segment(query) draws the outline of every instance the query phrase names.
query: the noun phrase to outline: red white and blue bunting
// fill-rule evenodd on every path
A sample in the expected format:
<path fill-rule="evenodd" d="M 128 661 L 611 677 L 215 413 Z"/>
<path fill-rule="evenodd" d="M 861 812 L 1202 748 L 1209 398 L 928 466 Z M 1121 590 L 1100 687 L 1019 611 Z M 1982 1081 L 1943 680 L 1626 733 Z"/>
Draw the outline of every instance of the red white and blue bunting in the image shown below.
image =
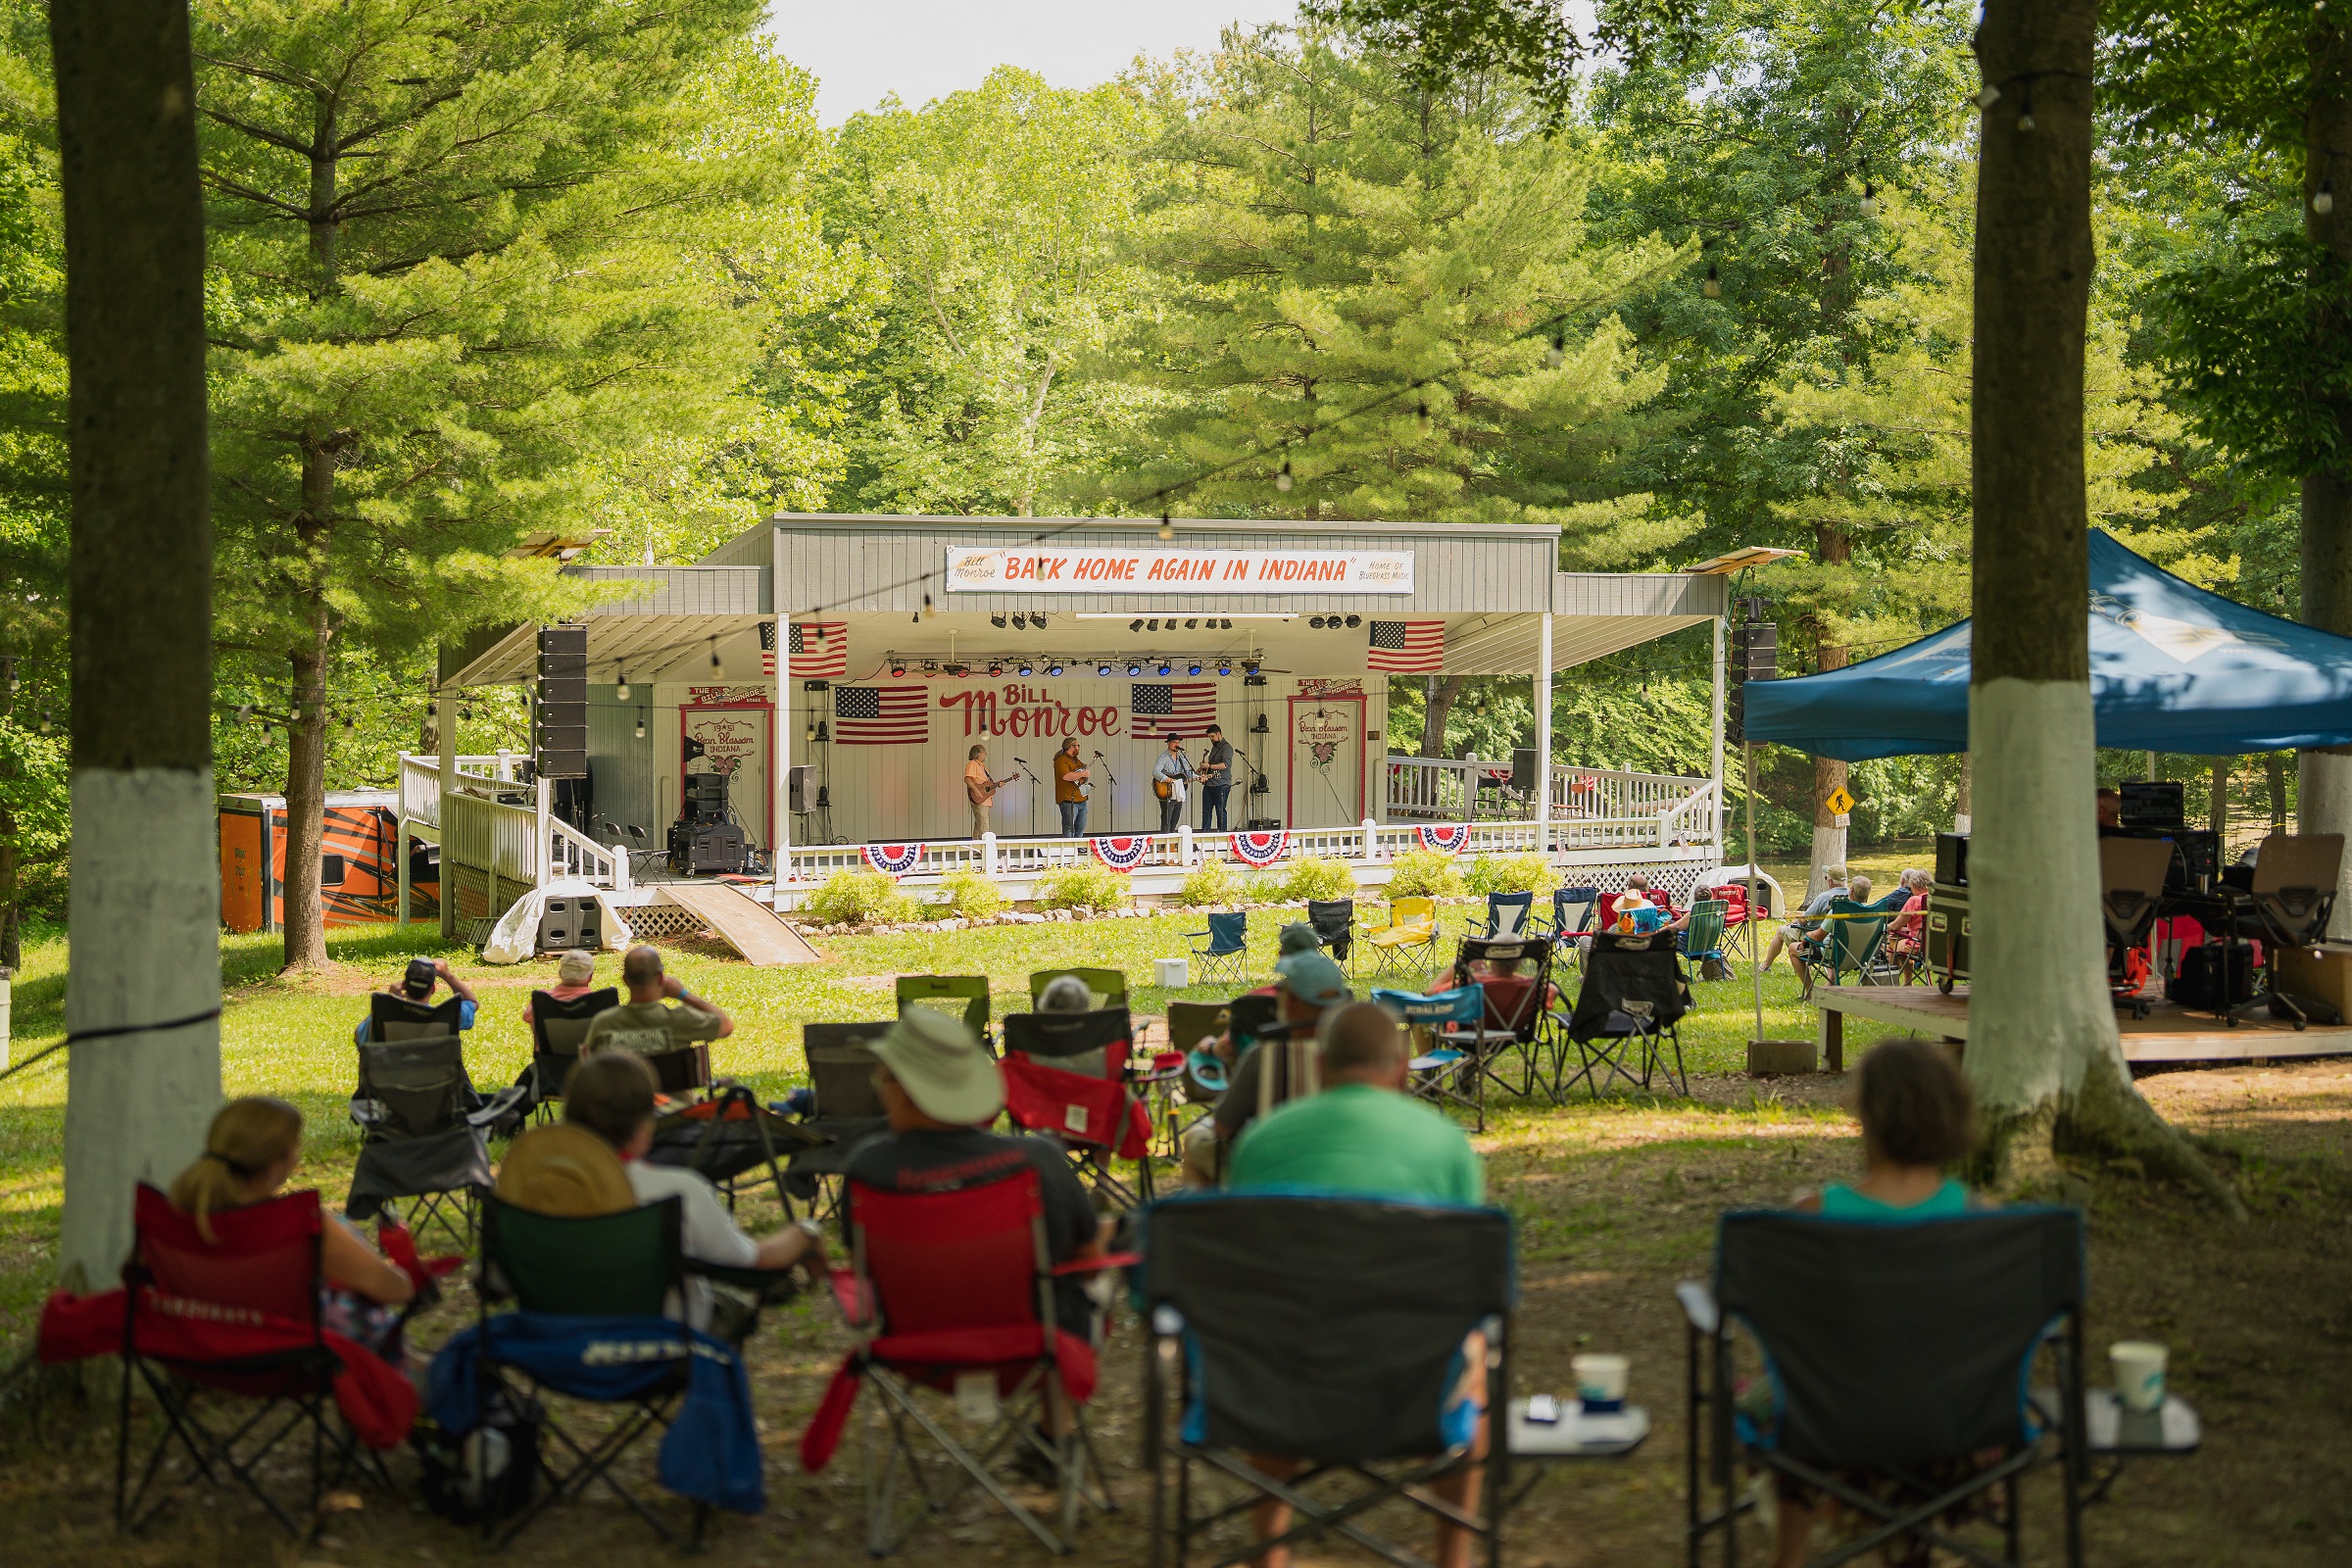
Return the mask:
<path fill-rule="evenodd" d="M 862 856 L 870 866 L 895 877 L 903 876 L 913 869 L 920 860 L 924 847 L 921 843 L 903 844 L 869 844 L 861 847 Z"/>
<path fill-rule="evenodd" d="M 1148 835 L 1111 837 L 1093 837 L 1089 841 L 1094 854 L 1101 862 L 1117 871 L 1131 871 L 1143 862 L 1149 852 L 1152 841 Z"/>
<path fill-rule="evenodd" d="M 1442 825 L 1420 825 L 1415 829 L 1421 847 L 1451 855 L 1460 853 L 1468 844 L 1470 833 L 1469 825 L 1464 823 Z"/>
<path fill-rule="evenodd" d="M 1235 832 L 1231 837 L 1232 851 L 1236 858 L 1252 867 L 1263 867 L 1281 859 L 1287 846 L 1287 830 Z"/>

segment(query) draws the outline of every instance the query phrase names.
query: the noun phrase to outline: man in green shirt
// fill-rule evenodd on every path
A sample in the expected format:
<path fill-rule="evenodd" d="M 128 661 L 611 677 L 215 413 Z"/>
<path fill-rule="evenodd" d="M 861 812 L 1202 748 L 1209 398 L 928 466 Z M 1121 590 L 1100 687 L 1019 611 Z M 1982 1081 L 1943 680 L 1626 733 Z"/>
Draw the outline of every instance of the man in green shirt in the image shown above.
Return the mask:
<path fill-rule="evenodd" d="M 1359 1003 L 1343 1007 L 1326 1023 L 1320 1060 L 1321 1093 L 1277 1107 L 1245 1130 L 1232 1155 L 1225 1182 L 1229 1189 L 1295 1188 L 1430 1202 L 1476 1204 L 1484 1200 L 1483 1164 L 1464 1134 L 1439 1110 L 1404 1094 L 1408 1057 L 1404 1035 L 1389 1012 L 1373 1004 Z"/>
<path fill-rule="evenodd" d="M 665 975 L 660 951 L 640 944 L 625 954 L 621 975 L 629 990 L 629 1002 L 595 1015 L 582 1041 L 583 1057 L 602 1050 L 628 1050 L 643 1055 L 657 1055 L 692 1044 L 721 1039 L 732 1033 L 732 1020 L 721 1008 L 686 991 L 681 982 Z M 673 998 L 679 1005 L 666 1004 Z"/>

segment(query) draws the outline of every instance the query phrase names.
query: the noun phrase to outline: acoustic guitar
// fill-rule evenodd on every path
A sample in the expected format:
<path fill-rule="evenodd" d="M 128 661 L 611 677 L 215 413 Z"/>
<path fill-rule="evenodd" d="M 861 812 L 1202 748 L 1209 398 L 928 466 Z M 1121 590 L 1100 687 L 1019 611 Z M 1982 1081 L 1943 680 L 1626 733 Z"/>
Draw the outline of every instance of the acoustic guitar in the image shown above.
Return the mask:
<path fill-rule="evenodd" d="M 985 786 L 966 778 L 965 783 L 967 799 L 972 805 L 987 805 L 1003 787 L 1017 778 L 1018 774 L 989 781 Z"/>

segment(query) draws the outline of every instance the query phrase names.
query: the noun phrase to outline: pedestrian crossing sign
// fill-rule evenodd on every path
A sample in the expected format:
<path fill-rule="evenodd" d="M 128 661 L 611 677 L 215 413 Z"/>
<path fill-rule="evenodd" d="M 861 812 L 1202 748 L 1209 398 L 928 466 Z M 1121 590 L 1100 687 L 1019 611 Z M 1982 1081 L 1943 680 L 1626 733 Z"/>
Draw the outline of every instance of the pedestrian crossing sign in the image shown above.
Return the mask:
<path fill-rule="evenodd" d="M 1824 803 L 1831 813 L 1840 815 L 1850 812 L 1855 800 L 1843 786 L 1838 786 L 1833 790 Z"/>

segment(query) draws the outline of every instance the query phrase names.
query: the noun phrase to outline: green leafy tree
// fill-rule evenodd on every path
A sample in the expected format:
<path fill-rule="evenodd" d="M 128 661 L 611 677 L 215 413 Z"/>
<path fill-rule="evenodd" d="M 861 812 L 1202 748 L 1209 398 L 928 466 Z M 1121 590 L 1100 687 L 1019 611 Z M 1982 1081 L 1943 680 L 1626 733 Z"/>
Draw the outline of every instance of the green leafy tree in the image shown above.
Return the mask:
<path fill-rule="evenodd" d="M 548 566 L 506 554 L 532 529 L 588 530 L 584 482 L 602 455 L 723 423 L 759 340 L 757 313 L 731 307 L 725 259 L 814 145 L 808 82 L 750 41 L 760 12 L 753 0 L 698 0 L 655 10 L 604 0 L 231 0 L 197 17 L 198 97 L 210 216 L 216 499 L 223 641 L 233 653 L 284 661 L 278 693 L 288 733 L 287 964 L 325 961 L 317 874 L 327 753 L 343 651 L 362 646 L 394 662 L 475 624 L 546 616 L 564 601 Z"/>
<path fill-rule="evenodd" d="M 1129 155 L 1147 124 L 1137 94 L 1121 83 L 1069 91 L 1008 67 L 995 70 L 981 86 L 913 111 L 894 106 L 854 118 L 842 131 L 826 203 L 830 235 L 872 263 L 886 281 L 888 305 L 861 368 L 860 418 L 842 491 L 858 507 L 922 514 L 1034 514 L 1043 495 L 1067 491 L 1070 477 L 1092 467 L 1133 422 L 1137 397 L 1117 382 L 1086 373 L 1123 321 L 1150 309 L 1141 274 L 1122 253 L 1136 221 L 1136 166 Z"/>

